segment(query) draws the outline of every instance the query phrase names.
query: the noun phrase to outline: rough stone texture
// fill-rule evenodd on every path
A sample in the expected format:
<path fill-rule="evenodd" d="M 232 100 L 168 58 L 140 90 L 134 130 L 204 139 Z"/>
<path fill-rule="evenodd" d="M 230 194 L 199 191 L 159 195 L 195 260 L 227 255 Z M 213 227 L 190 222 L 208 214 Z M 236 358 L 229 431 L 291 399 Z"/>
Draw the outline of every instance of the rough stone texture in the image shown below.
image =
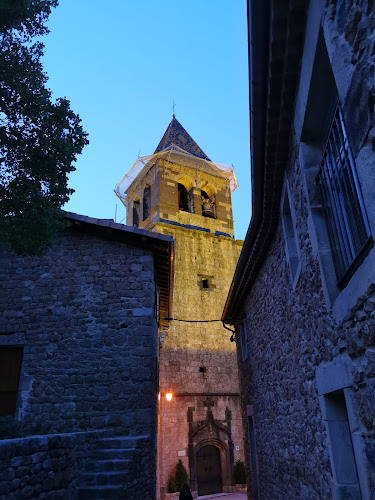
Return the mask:
<path fill-rule="evenodd" d="M 132 433 L 143 434 L 156 416 L 156 379 L 155 358 L 157 354 L 157 326 L 154 316 L 155 286 L 153 278 L 153 258 L 148 251 L 78 233 L 69 230 L 58 238 L 46 256 L 41 258 L 17 257 L 5 249 L 2 254 L 1 294 L 3 309 L 1 325 L 0 345 L 24 344 L 24 351 L 21 381 L 21 393 L 17 415 L 27 429 L 36 427 L 46 432 L 58 432 L 95 429 L 109 427 L 122 427 Z"/>
<path fill-rule="evenodd" d="M 45 499 L 58 498 L 69 498 L 71 485 L 78 476 L 88 458 L 95 446 L 97 439 L 109 435 L 110 430 L 84 432 L 66 433 L 55 435 L 34 436 L 25 438 L 0 441 L 0 500 L 17 500 L 29 498 Z"/>
<path fill-rule="evenodd" d="M 155 498 L 155 491 L 157 471 L 156 468 L 156 462 L 149 459 L 150 456 L 156 456 L 156 441 L 147 438 L 137 440 L 137 447 L 133 456 L 131 467 L 129 469 L 129 479 L 126 484 L 124 490 L 124 494 L 119 497 L 125 500 L 131 499 L 134 500 L 138 500 L 151 499 Z"/>
<path fill-rule="evenodd" d="M 2 308 L 0 345 L 24 345 L 16 419 L 25 435 L 110 429 L 121 435 L 149 434 L 154 444 L 157 430 L 157 374 L 156 363 L 158 344 L 158 331 L 155 317 L 156 289 L 154 278 L 154 262 L 151 250 L 82 233 L 73 226 L 57 237 L 52 247 L 44 257 L 17 257 L 6 248 L 2 248 L 0 286 Z M 47 437 L 1 442 L 0 463 L 6 469 L 2 473 L 3 498 L 58 498 L 82 469 L 96 433 L 90 434 L 59 434 Z M 156 451 L 154 445 L 142 459 L 137 459 L 148 473 L 146 477 L 139 466 L 136 470 L 139 476 L 133 477 L 142 491 L 146 487 L 151 499 L 155 494 Z M 8 449 L 9 457 L 2 453 Z"/>
<path fill-rule="evenodd" d="M 230 343 L 230 333 L 224 329 L 220 321 L 211 323 L 188 323 L 172 321 L 160 352 L 160 389 L 163 395 L 170 388 L 176 395 L 170 404 L 161 399 L 161 422 L 159 448 L 159 478 L 162 495 L 166 490 L 166 486 L 169 476 L 175 469 L 177 462 L 181 459 L 190 475 L 190 479 L 194 479 L 195 467 L 189 460 L 189 433 L 188 408 L 194 408 L 192 414 L 193 422 L 204 422 L 207 416 L 207 403 L 205 394 L 212 394 L 211 398 L 213 403 L 212 412 L 215 420 L 224 422 L 227 407 L 232 411 L 232 438 L 234 445 L 234 461 L 244 458 L 243 435 L 242 424 L 240 415 L 238 375 L 234 343 Z M 242 244 L 230 238 L 173 226 L 158 222 L 155 231 L 173 235 L 175 242 L 175 272 L 173 306 L 173 317 L 194 320 L 219 319 Z M 177 212 L 173 218 L 188 223 L 197 217 L 199 223 L 211 224 L 213 232 L 222 222 L 193 214 Z M 231 477 L 223 478 L 223 491 L 230 491 Z M 201 285 L 202 277 L 209 277 L 209 289 L 202 289 Z M 196 495 L 196 484 L 190 483 Z M 196 438 L 193 442 L 195 447 L 200 444 Z M 229 460 L 228 451 L 223 463 Z M 205 373 L 200 372 L 201 367 L 205 368 Z"/>
<path fill-rule="evenodd" d="M 193 496 L 197 495 L 197 476 L 196 454 L 202 443 L 212 444 L 221 451 L 222 491 L 235 491 L 233 472 L 233 461 L 244 458 L 243 432 L 240 407 L 238 373 L 234 343 L 230 342 L 230 332 L 224 329 L 220 321 L 222 311 L 243 241 L 234 241 L 230 185 L 230 181 L 222 177 L 207 163 L 198 158 L 180 159 L 181 164 L 172 156 L 167 160 L 157 159 L 143 178 L 136 179 L 127 192 L 127 223 L 132 224 L 132 204 L 143 192 L 146 186 L 150 185 L 151 193 L 150 215 L 142 222 L 142 204 L 139 227 L 173 236 L 175 243 L 173 310 L 173 318 L 197 322 L 171 321 L 169 329 L 161 334 L 161 345 L 159 363 L 161 401 L 159 407 L 159 435 L 158 442 L 160 499 L 165 497 L 169 475 L 175 473 L 177 462 L 181 459 L 189 475 Z M 206 191 L 215 204 L 215 218 L 203 217 L 201 189 Z M 178 183 L 183 184 L 187 190 L 189 211 L 179 210 L 178 197 Z M 170 403 L 166 402 L 164 395 L 169 389 L 175 395 Z M 203 288 L 202 278 L 208 279 L 208 288 Z M 217 320 L 210 323 L 198 323 L 205 320 Z M 198 424 L 203 428 L 203 432 L 197 432 Z"/>
<path fill-rule="evenodd" d="M 340 358 L 348 360 L 351 381 L 345 392 L 357 468 L 360 478 L 362 499 L 375 498 L 375 357 L 375 284 L 374 265 L 370 264 L 366 281 L 358 278 L 362 267 L 374 261 L 373 250 L 369 249 L 344 290 L 334 290 L 328 299 L 323 290 L 329 286 L 325 281 L 326 264 L 322 264 L 319 245 L 316 240 L 317 222 L 311 214 L 317 207 L 316 200 L 309 199 L 310 186 L 301 161 L 300 145 L 295 138 L 287 174 L 296 220 L 297 244 L 300 249 L 301 272 L 294 290 L 292 284 L 283 231 L 280 223 L 272 245 L 244 306 L 245 320 L 248 333 L 248 358 L 243 363 L 238 341 L 238 360 L 240 365 L 243 412 L 246 416 L 246 405 L 253 405 L 257 464 L 257 474 L 260 498 L 269 500 L 296 499 L 331 499 L 333 479 L 329 454 L 329 439 L 319 398 L 316 373 L 323 366 Z M 373 89 L 375 81 L 374 39 L 375 17 L 373 2 L 357 2 L 329 1 L 321 19 L 328 52 L 344 113 L 373 236 L 375 234 L 374 213 L 374 161 L 373 144 L 374 110 Z M 337 304 L 347 300 L 347 315 L 337 314 Z M 305 109 L 296 108 L 296 114 L 304 115 Z M 246 456 L 250 457 L 248 439 Z"/>

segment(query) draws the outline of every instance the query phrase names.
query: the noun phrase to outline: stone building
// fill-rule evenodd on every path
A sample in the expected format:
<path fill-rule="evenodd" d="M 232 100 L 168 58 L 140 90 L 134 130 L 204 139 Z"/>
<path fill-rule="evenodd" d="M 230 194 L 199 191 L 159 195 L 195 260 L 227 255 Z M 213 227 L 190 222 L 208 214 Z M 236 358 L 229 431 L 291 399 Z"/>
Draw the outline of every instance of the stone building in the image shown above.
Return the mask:
<path fill-rule="evenodd" d="M 243 242 L 234 240 L 231 201 L 231 193 L 236 186 L 233 169 L 217 165 L 210 160 L 174 116 L 154 154 L 140 159 L 115 189 L 127 209 L 127 224 L 173 236 L 176 246 L 173 303 L 173 321 L 160 335 L 159 366 L 160 372 L 159 435 L 158 442 L 160 499 L 164 498 L 169 477 L 175 473 L 178 460 L 182 460 L 189 474 L 193 495 L 234 491 L 233 465 L 236 460 L 244 459 L 242 422 L 240 413 L 238 376 L 235 346 L 230 340 L 230 333 L 221 326 L 220 316 Z M 166 393 L 172 393 L 172 399 L 169 403 L 165 397 Z"/>
<path fill-rule="evenodd" d="M 375 249 L 373 243 L 375 232 L 375 39 L 374 1 L 248 1 L 249 37 L 253 215 L 223 314 L 223 321 L 235 326 L 241 379 L 243 412 L 247 427 L 246 457 L 249 474 L 249 499 L 375 499 Z"/>
<path fill-rule="evenodd" d="M 2 312 L 0 334 L 0 432 L 4 433 L 4 419 L 10 420 L 8 437 L 31 436 L 0 440 L 0 499 L 41 498 L 127 498 L 137 499 L 156 498 L 156 482 L 158 317 L 169 317 L 171 304 L 173 261 L 173 241 L 171 237 L 107 221 L 67 213 L 70 226 L 58 236 L 44 257 L 17 257 L 7 248 L 1 248 L 1 279 L 0 283 Z"/>

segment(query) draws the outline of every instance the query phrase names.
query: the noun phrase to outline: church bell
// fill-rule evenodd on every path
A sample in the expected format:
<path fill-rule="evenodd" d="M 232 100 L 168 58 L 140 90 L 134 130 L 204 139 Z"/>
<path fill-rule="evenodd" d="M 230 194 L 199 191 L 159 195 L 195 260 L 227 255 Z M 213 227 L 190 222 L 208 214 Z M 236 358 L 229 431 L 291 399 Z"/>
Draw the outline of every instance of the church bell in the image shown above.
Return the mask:
<path fill-rule="evenodd" d="M 209 202 L 205 200 L 202 205 L 202 215 L 206 217 L 210 217 L 213 218 L 214 216 L 213 208 Z"/>

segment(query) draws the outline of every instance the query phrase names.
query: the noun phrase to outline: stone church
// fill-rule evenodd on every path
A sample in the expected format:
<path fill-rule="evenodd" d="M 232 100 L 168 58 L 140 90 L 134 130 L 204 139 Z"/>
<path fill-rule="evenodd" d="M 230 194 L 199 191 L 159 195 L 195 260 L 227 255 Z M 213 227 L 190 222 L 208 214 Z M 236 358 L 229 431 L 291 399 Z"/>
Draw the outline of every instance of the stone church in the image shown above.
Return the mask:
<path fill-rule="evenodd" d="M 233 468 L 235 461 L 244 458 L 242 423 L 235 344 L 230 342 L 230 334 L 219 321 L 243 242 L 234 240 L 231 195 L 236 186 L 233 169 L 212 162 L 174 116 L 153 155 L 140 158 L 116 188 L 117 194 L 126 207 L 128 225 L 171 236 L 175 239 L 173 307 L 169 328 L 166 318 L 160 318 L 159 359 L 159 388 L 158 485 L 161 500 L 166 496 L 169 477 L 175 473 L 178 460 L 182 460 L 189 474 L 193 495 L 235 491 Z"/>
<path fill-rule="evenodd" d="M 44 256 L 17 257 L 5 244 L 0 247 L 1 264 L 0 283 L 1 312 L 0 321 L 0 500 L 17 500 L 21 498 L 118 498 L 138 500 L 166 497 L 170 476 L 175 474 L 178 461 L 182 461 L 187 470 L 194 495 L 235 491 L 234 462 L 245 459 L 235 343 L 230 341 L 231 333 L 222 326 L 220 316 L 243 242 L 234 240 L 231 195 L 236 186 L 233 168 L 213 163 L 174 117 L 153 155 L 139 159 L 115 190 L 127 208 L 127 225 L 70 213 L 65 214 L 67 227 L 56 236 L 51 247 Z"/>

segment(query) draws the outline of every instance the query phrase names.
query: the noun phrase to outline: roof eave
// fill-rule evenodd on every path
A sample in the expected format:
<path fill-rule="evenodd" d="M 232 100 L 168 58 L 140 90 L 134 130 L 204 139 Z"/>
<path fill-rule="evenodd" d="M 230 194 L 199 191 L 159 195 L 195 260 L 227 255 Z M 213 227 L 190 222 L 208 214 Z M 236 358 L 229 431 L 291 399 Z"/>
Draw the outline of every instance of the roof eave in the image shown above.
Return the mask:
<path fill-rule="evenodd" d="M 288 159 L 295 99 L 299 77 L 299 67 L 302 54 L 306 12 L 309 3 L 302 0 L 278 0 L 278 2 L 264 2 L 257 0 L 248 0 L 249 57 L 250 101 L 250 132 L 252 187 L 252 202 L 253 214 L 221 318 L 223 322 L 235 325 L 242 319 L 243 306 L 275 236 L 278 223 L 282 179 Z M 283 84 L 290 87 L 294 97 L 292 101 L 284 102 L 282 96 L 275 107 L 269 100 L 271 91 L 277 92 L 281 77 Z M 272 60 L 272 52 L 280 42 L 285 43 L 285 61 L 281 72 L 270 71 Z M 288 119 L 278 126 L 274 138 L 269 134 L 272 124 L 270 118 L 279 117 L 283 111 L 287 112 Z M 284 68 L 290 61 L 286 56 L 294 58 L 293 75 L 289 73 L 286 81 Z M 285 12 L 289 17 L 286 23 Z"/>

